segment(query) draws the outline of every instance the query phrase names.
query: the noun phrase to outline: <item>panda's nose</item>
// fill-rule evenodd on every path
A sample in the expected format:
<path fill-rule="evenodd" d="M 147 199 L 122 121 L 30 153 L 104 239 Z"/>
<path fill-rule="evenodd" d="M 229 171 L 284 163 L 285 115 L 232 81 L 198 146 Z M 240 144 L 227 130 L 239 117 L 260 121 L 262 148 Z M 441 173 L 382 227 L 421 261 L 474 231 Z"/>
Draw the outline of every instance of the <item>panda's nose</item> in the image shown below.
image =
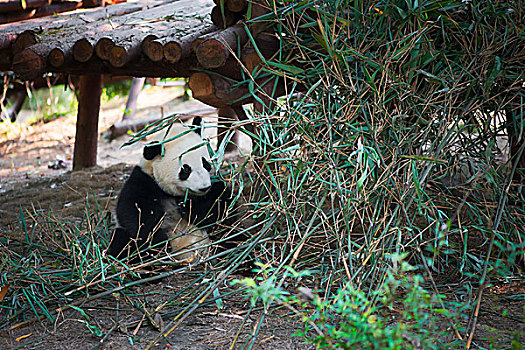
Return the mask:
<path fill-rule="evenodd" d="M 211 187 L 212 186 L 206 186 L 208 187 L 200 188 L 199 191 L 203 193 L 208 191 Z"/>

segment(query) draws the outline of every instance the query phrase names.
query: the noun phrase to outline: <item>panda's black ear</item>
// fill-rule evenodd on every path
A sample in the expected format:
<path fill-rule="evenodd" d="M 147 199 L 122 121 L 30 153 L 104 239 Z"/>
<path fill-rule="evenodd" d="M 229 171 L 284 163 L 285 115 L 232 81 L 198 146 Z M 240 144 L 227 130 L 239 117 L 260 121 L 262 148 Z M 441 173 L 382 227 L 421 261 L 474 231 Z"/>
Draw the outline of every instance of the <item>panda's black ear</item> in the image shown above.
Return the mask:
<path fill-rule="evenodd" d="M 156 156 L 161 155 L 162 151 L 162 145 L 158 143 L 154 142 L 145 146 L 143 152 L 143 157 L 147 160 L 151 160 L 155 158 Z"/>
<path fill-rule="evenodd" d="M 202 127 L 201 129 L 202 123 L 202 118 L 199 116 L 197 116 L 193 119 L 192 124 L 195 127 L 194 130 L 199 136 L 202 136 L 201 131 L 202 133 Z"/>

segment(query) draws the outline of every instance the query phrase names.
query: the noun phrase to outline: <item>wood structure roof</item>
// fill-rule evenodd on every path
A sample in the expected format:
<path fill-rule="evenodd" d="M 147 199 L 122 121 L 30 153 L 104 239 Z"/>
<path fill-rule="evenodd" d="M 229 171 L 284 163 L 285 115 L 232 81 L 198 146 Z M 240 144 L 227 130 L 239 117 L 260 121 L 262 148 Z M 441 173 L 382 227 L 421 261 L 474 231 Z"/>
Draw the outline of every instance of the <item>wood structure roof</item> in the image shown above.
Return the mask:
<path fill-rule="evenodd" d="M 11 70 L 19 77 L 25 80 L 33 80 L 43 73 L 52 72 L 76 74 L 91 73 L 107 73 L 134 76 L 169 77 L 188 76 L 188 66 L 181 62 L 191 54 L 190 47 L 194 40 L 203 35 L 218 30 L 209 19 L 213 4 L 211 0 L 143 1 L 123 3 L 101 8 L 82 10 L 44 18 L 2 25 L 0 27 L 0 52 L 3 57 L 0 61 L 0 70 Z M 163 59 L 163 46 L 171 48 Z M 159 43 L 161 47 L 159 56 Z"/>
<path fill-rule="evenodd" d="M 263 62 L 262 55 L 266 60 L 276 53 L 279 47 L 279 41 L 264 22 L 251 21 L 248 25 L 244 22 L 269 12 L 270 8 L 265 0 L 139 0 L 133 2 L 121 3 L 101 8 L 84 9 L 25 21 L 0 25 L 0 71 L 11 71 L 20 79 L 30 81 L 40 78 L 45 73 L 61 73 L 81 76 L 75 156 L 90 153 L 92 159 L 77 162 L 78 168 L 93 165 L 96 160 L 96 126 L 88 132 L 87 127 L 78 125 L 97 119 L 102 74 L 141 77 L 189 77 L 189 85 L 196 99 L 218 108 L 235 108 L 238 114 L 243 114 L 241 105 L 254 102 L 257 108 L 261 101 L 267 101 L 271 78 L 254 78 L 259 90 L 254 93 L 262 95 L 255 99 L 247 86 L 236 86 L 235 81 L 246 80 L 246 73 L 252 73 Z M 282 80 L 272 89 L 274 95 L 280 95 L 284 90 Z M 90 138 L 90 145 L 81 146 L 77 143 Z M 99 75 L 98 79 L 91 79 L 91 75 Z M 247 115 L 237 116 L 243 120 Z"/>

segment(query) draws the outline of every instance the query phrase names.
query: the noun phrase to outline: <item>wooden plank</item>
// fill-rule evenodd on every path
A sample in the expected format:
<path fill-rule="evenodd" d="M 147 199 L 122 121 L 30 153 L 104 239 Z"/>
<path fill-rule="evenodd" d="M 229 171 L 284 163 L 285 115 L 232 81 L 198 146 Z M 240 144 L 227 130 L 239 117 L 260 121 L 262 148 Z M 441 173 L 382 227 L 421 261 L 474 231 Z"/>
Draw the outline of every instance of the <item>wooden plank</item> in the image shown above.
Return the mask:
<path fill-rule="evenodd" d="M 46 32 L 53 30 L 58 30 L 67 26 L 80 28 L 87 24 L 107 19 L 115 16 L 119 16 L 128 13 L 135 12 L 161 5 L 171 0 L 162 0 L 150 1 L 145 0 L 135 3 L 122 3 L 109 6 L 104 8 L 86 9 L 80 10 L 70 13 L 60 14 L 51 18 L 47 17 L 26 21 L 0 25 L 0 49 L 6 48 L 15 41 L 20 34 L 27 31 L 33 31 L 37 33 L 43 33 L 44 28 Z"/>

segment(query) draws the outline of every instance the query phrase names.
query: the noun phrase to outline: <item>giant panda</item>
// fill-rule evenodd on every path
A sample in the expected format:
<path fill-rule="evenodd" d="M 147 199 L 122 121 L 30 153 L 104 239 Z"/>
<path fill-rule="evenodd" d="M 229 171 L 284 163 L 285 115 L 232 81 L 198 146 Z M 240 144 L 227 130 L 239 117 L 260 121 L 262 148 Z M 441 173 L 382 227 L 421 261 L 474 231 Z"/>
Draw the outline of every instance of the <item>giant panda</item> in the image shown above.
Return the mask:
<path fill-rule="evenodd" d="M 226 209 L 232 204 L 232 190 L 221 181 L 212 181 L 214 170 L 205 144 L 202 138 L 202 118 L 195 117 L 190 127 L 179 122 L 172 124 L 168 133 L 160 132 L 152 143 L 145 145 L 141 159 L 125 183 L 118 197 L 116 209 L 116 227 L 109 245 L 108 254 L 119 259 L 132 255 L 142 260 L 146 257 L 171 248 L 171 257 L 181 263 L 191 263 L 202 257 L 202 248 L 211 244 L 208 233 L 219 219 L 229 225 L 235 220 L 225 217 Z"/>

